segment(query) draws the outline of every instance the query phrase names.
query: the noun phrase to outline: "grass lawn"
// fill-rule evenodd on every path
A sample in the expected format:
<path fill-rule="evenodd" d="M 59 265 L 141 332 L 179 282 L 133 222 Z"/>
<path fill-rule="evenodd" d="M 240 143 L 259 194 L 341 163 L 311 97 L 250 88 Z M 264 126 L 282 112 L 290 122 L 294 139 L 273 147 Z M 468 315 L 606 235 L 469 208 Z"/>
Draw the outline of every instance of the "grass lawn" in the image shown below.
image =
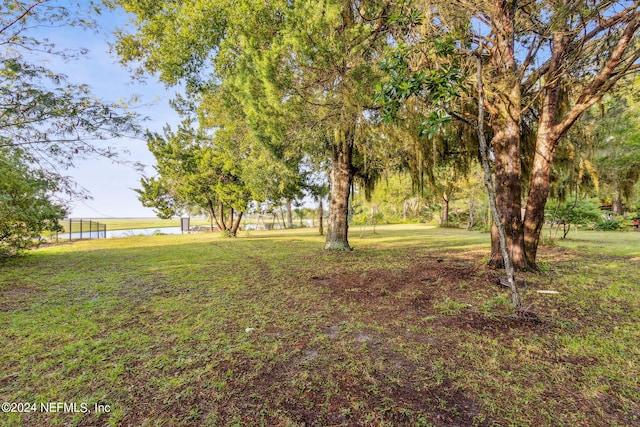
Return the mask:
<path fill-rule="evenodd" d="M 526 321 L 509 318 L 508 291 L 495 285 L 499 273 L 486 268 L 489 234 L 416 225 L 404 225 L 352 230 L 351 243 L 357 250 L 347 254 L 321 251 L 323 239 L 313 230 L 242 232 L 237 239 L 223 239 L 216 233 L 92 240 L 46 247 L 20 258 L 0 262 L 0 402 L 36 403 L 35 412 L 0 412 L 1 426 L 562 426 L 640 426 L 640 233 L 620 234 L 578 234 L 576 239 L 539 249 L 545 273 L 527 275 L 525 302 L 540 319 Z M 555 290 L 559 294 L 542 294 L 535 290 Z"/>
<path fill-rule="evenodd" d="M 585 231 L 571 231 L 566 239 L 556 239 L 557 243 L 564 247 L 574 249 L 582 253 L 606 253 L 614 255 L 627 256 L 640 258 L 640 232 L 626 231 L 593 231 L 589 230 Z"/>

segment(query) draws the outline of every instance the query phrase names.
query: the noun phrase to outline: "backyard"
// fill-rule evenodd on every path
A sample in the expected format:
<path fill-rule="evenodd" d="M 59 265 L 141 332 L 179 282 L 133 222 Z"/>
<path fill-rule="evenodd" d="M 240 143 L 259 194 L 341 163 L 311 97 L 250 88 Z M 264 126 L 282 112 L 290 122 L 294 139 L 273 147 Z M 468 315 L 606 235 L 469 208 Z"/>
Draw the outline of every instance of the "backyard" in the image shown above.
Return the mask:
<path fill-rule="evenodd" d="M 508 289 L 495 285 L 501 273 L 488 268 L 489 234 L 413 224 L 351 229 L 352 252 L 322 251 L 324 238 L 311 229 L 264 232 L 240 231 L 236 239 L 223 239 L 216 233 L 146 236 L 76 242 L 44 247 L 20 258 L 0 260 L 0 401 L 5 403 L 0 418 L 1 426 L 463 426 L 630 426 L 640 424 L 640 233 L 581 231 L 554 245 L 542 246 L 538 257 L 543 273 L 527 273 L 524 304 L 533 315 L 525 319 L 511 317 Z"/>

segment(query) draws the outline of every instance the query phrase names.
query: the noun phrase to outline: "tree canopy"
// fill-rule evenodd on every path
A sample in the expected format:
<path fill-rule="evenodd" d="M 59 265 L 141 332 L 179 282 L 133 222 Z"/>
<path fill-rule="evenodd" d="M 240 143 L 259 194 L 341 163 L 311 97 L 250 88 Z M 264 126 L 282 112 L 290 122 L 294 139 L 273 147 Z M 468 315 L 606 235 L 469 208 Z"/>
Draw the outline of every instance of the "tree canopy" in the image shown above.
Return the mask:
<path fill-rule="evenodd" d="M 403 24 L 399 16 L 404 13 L 404 5 L 386 1 L 361 3 L 357 1 L 295 2 L 278 2 L 244 1 L 231 3 L 194 1 L 172 2 L 151 5 L 124 0 L 115 2 L 137 17 L 136 33 L 130 34 L 120 33 L 117 48 L 123 62 L 138 65 L 137 72 L 154 72 L 167 84 L 186 83 L 187 93 L 205 103 L 201 109 L 206 111 L 207 93 L 220 85 L 241 107 L 252 136 L 292 170 L 311 160 L 322 164 L 327 158 L 331 160 L 329 222 L 325 248 L 349 250 L 347 221 L 350 191 L 354 179 L 361 180 L 369 190 L 379 175 L 372 157 L 381 153 L 372 144 L 388 144 L 387 138 L 375 138 L 377 109 L 373 89 L 385 74 L 380 65 L 391 34 Z M 439 75 L 422 73 L 429 86 L 427 90 L 435 93 Z"/>
<path fill-rule="evenodd" d="M 49 178 L 43 171 L 31 168 L 26 164 L 24 151 L 20 148 L 2 147 L 0 151 L 0 257 L 12 256 L 20 253 L 39 244 L 43 233 L 47 231 L 61 231 L 59 220 L 65 216 L 66 210 L 60 203 L 56 203 L 53 196 L 55 192 L 60 190 L 58 182 Z"/>
<path fill-rule="evenodd" d="M 86 53 L 83 49 L 58 49 L 53 42 L 42 36 L 43 29 L 49 26 L 75 26 L 90 30 L 97 26 L 91 17 L 95 11 L 93 2 L 86 3 L 84 8 L 68 6 L 57 2 L 42 0 L 30 2 L 12 0 L 5 3 L 0 13 L 0 44 L 2 51 L 0 62 L 0 134 L 2 147 L 19 147 L 23 149 L 22 159 L 35 165 L 63 184 L 61 188 L 73 194 L 76 190 L 74 185 L 61 171 L 76 164 L 78 160 L 97 156 L 115 160 L 117 153 L 116 149 L 99 141 L 127 135 L 132 136 L 137 130 L 136 116 L 122 104 L 106 102 L 94 96 L 89 85 L 70 83 L 67 76 L 41 64 L 49 57 L 58 57 L 64 60 L 71 60 Z"/>
<path fill-rule="evenodd" d="M 258 142 L 293 171 L 316 154 L 331 161 L 329 227 L 325 248 L 350 250 L 347 236 L 349 200 L 354 181 L 362 184 L 367 194 L 387 168 L 407 168 L 418 185 L 431 184 L 446 204 L 453 189 L 446 181 L 456 182 L 479 156 L 478 139 L 486 138 L 490 149 L 491 173 L 495 176 L 497 209 L 506 233 L 506 245 L 517 269 L 534 268 L 545 206 L 550 193 L 553 159 L 563 140 L 581 116 L 597 103 L 625 76 L 637 71 L 640 51 L 635 41 L 640 24 L 640 7 L 636 2 L 560 1 L 511 2 L 495 0 L 441 2 L 435 1 L 275 1 L 212 2 L 200 0 L 153 2 L 113 0 L 136 17 L 134 33 L 120 33 L 116 48 L 124 63 L 132 64 L 138 73 L 156 73 L 167 85 L 185 83 L 187 95 L 198 104 L 203 124 L 220 113 L 209 108 L 212 98 L 207 96 L 222 87 L 232 104 L 242 112 L 234 118 L 246 126 L 244 136 Z M 494 233 L 492 265 L 501 266 L 503 256 Z M 475 60 L 481 57 L 483 92 L 478 96 Z M 486 110 L 487 129 L 478 136 L 478 109 Z"/>
<path fill-rule="evenodd" d="M 95 97 L 87 85 L 70 82 L 67 76 L 44 65 L 47 59 L 56 58 L 67 61 L 86 54 L 84 50 L 60 49 L 44 35 L 46 28 L 53 26 L 73 26 L 91 30 L 97 25 L 90 17 L 99 10 L 93 2 L 84 3 L 84 7 L 46 0 L 25 1 L 11 0 L 3 2 L 0 14 L 0 172 L 2 176 L 0 180 L 0 251 L 3 255 L 14 254 L 38 244 L 42 231 L 58 229 L 58 221 L 67 212 L 60 202 L 60 192 L 75 197 L 88 197 L 63 171 L 84 158 L 99 157 L 115 160 L 118 150 L 101 141 L 125 135 L 133 135 L 137 130 L 137 117 L 122 104 L 106 102 Z"/>

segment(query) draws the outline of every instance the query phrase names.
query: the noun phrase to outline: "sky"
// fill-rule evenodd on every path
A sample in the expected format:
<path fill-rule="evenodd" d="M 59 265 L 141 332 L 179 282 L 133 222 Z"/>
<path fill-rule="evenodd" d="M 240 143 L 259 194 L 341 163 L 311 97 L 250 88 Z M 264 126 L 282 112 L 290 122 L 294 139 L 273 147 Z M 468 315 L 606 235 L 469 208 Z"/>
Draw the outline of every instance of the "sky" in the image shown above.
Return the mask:
<path fill-rule="evenodd" d="M 174 128 L 180 119 L 168 104 L 178 89 L 168 89 L 153 76 L 147 78 L 145 82 L 137 82 L 132 79 L 129 71 L 119 64 L 115 55 L 110 53 L 109 43 L 114 40 L 113 29 L 125 26 L 128 20 L 123 12 L 105 10 L 98 19 L 100 28 L 98 33 L 73 27 L 47 28 L 47 37 L 59 48 L 85 48 L 89 50 L 87 56 L 64 63 L 53 58 L 47 65 L 55 71 L 65 73 L 71 83 L 87 83 L 92 89 L 92 93 L 107 102 L 113 102 L 119 99 L 129 99 L 134 94 L 140 97 L 134 110 L 147 119 L 142 126 L 152 131 L 161 132 L 164 125 L 168 123 Z M 141 173 L 134 168 L 105 159 L 95 159 L 79 161 L 74 168 L 68 170 L 64 173 L 70 176 L 91 195 L 92 199 L 81 201 L 68 201 L 71 208 L 70 218 L 105 218 L 154 217 L 155 213 L 150 209 L 142 206 L 133 189 L 140 187 Z M 133 162 L 137 161 L 146 165 L 145 174 L 153 175 L 154 158 L 148 150 L 144 139 L 119 139 L 107 141 L 110 146 L 114 146 L 123 151 L 121 159 Z M 124 149 L 130 153 L 125 155 Z"/>

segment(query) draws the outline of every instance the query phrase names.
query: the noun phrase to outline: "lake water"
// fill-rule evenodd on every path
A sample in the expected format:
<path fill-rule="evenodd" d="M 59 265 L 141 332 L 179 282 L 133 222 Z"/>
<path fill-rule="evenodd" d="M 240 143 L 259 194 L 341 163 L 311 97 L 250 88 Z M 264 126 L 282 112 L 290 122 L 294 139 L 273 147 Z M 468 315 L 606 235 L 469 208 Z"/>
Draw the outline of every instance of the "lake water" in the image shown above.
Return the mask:
<path fill-rule="evenodd" d="M 136 236 L 142 235 L 147 236 L 157 234 L 167 234 L 169 235 L 182 234 L 181 227 L 176 226 L 174 227 L 144 228 L 121 230 L 107 230 L 106 232 L 106 238 L 118 238 Z M 105 234 L 104 232 L 91 231 L 93 232 L 83 231 L 82 233 L 76 232 L 72 233 L 71 238 L 72 240 L 104 238 Z M 257 229 L 256 224 L 244 224 L 242 227 L 243 230 L 253 230 Z M 69 240 L 69 233 L 62 233 L 58 235 L 58 241 Z M 193 232 L 198 232 L 203 230 L 191 231 Z M 208 232 L 208 227 L 204 227 Z M 56 240 L 55 235 L 52 240 Z"/>
<path fill-rule="evenodd" d="M 117 238 L 143 235 L 166 234 L 181 234 L 181 229 L 178 225 L 177 227 L 144 228 L 139 229 L 117 230 L 107 230 L 106 233 L 106 238 Z M 77 232 L 71 233 L 71 240 L 105 238 L 105 233 L 95 231 L 91 232 L 87 231 L 83 231 L 82 233 Z M 69 233 L 62 233 L 58 235 L 58 240 L 69 240 Z"/>
<path fill-rule="evenodd" d="M 106 235 L 107 238 L 122 237 L 126 237 L 140 235 L 168 234 L 181 234 L 181 227 L 171 227 L 149 228 L 140 229 L 118 230 L 107 230 Z"/>

